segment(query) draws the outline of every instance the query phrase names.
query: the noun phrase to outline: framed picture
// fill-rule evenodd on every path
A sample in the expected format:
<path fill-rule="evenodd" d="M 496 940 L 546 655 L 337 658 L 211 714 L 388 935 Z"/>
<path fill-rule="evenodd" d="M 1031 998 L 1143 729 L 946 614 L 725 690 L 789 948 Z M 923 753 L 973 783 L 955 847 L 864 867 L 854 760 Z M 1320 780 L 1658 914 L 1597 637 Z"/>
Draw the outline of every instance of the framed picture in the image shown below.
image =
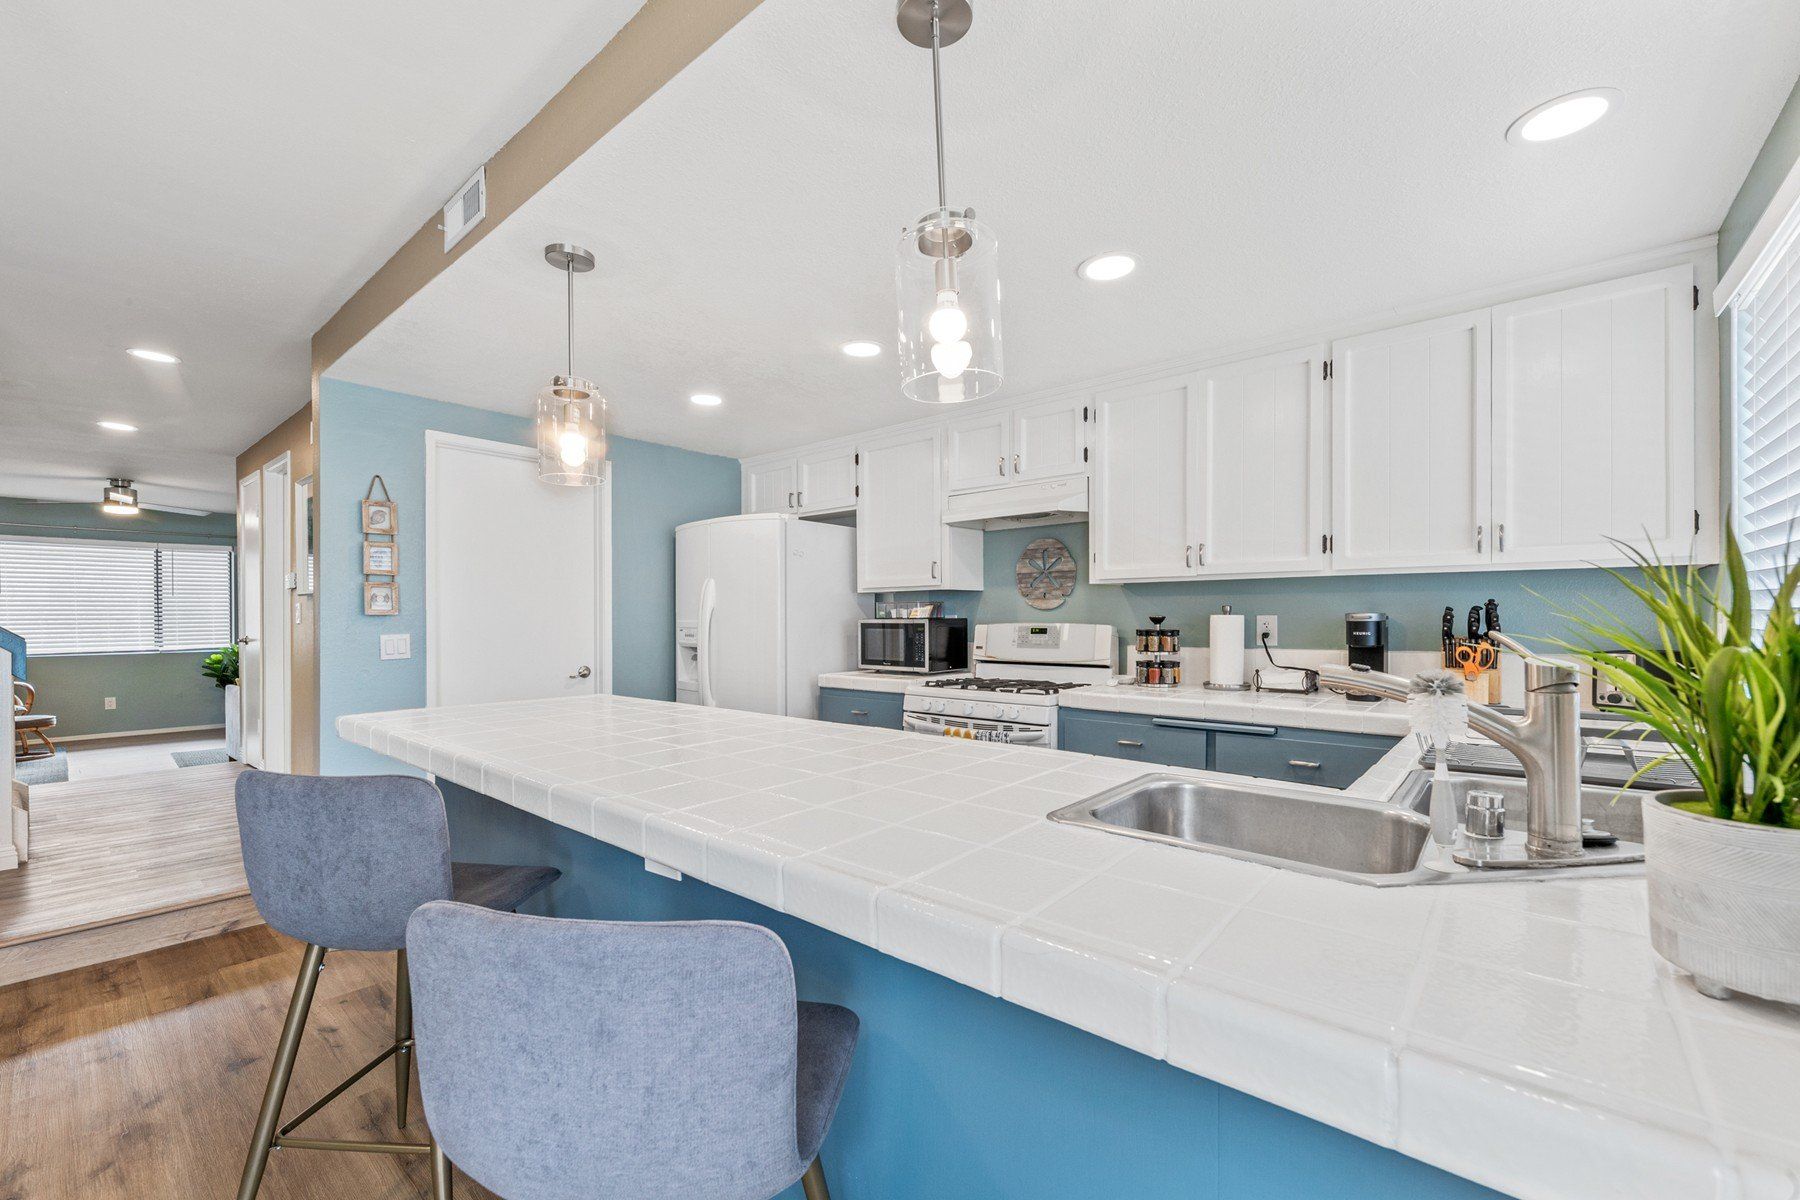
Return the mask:
<path fill-rule="evenodd" d="M 369 575 L 397 576 L 397 545 L 393 542 L 379 542 L 365 540 L 363 544 L 363 574 Z"/>
<path fill-rule="evenodd" d="M 385 534 L 394 534 L 397 524 L 396 504 L 390 500 L 374 500 L 366 499 L 361 502 L 362 531 L 366 533 Z"/>
<path fill-rule="evenodd" d="M 398 582 L 372 581 L 364 583 L 363 587 L 365 615 L 374 616 L 399 615 Z"/>

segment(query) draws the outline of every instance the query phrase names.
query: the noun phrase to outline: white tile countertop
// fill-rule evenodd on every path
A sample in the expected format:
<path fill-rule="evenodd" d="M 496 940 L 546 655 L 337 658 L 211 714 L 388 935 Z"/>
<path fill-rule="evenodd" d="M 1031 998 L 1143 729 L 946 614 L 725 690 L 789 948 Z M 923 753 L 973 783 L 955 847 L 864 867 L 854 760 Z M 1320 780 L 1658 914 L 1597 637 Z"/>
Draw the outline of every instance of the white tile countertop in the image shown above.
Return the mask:
<path fill-rule="evenodd" d="M 1144 767 L 1103 758 L 619 697 L 598 696 L 341 717 L 336 728 L 347 739 L 920 966 L 1526 1200 L 1581 1197 L 1795 1200 L 1800 1184 L 1800 1009 L 1704 998 L 1650 949 L 1642 878 L 1568 878 L 1376 889 L 1045 821 L 1046 813 L 1144 772 Z M 1387 789 L 1401 757 L 1372 770 L 1365 796 Z"/>

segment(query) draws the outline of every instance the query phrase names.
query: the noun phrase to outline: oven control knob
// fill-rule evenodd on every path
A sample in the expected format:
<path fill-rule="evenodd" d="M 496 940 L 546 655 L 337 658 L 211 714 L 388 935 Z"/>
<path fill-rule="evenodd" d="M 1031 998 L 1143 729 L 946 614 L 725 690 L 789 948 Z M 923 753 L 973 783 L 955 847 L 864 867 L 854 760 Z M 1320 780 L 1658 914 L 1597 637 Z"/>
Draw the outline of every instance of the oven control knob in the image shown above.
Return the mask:
<path fill-rule="evenodd" d="M 1007 709 L 1005 716 L 1009 719 L 1018 719 L 1020 716 L 1020 710 L 1017 706 Z"/>
<path fill-rule="evenodd" d="M 940 700 L 932 702 L 931 707 L 932 712 L 943 713 L 947 710 L 945 702 Z"/>
<path fill-rule="evenodd" d="M 973 715 L 975 711 L 975 705 L 966 702 L 963 706 L 963 715 Z"/>

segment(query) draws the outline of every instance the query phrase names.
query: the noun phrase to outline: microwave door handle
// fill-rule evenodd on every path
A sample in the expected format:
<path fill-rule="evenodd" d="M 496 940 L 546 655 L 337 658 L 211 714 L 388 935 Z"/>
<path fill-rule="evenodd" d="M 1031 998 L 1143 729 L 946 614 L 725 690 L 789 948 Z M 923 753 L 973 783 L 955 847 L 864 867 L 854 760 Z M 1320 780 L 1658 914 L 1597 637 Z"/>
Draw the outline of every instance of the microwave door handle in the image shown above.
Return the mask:
<path fill-rule="evenodd" d="M 704 581 L 701 589 L 700 608 L 697 632 L 697 661 L 700 698 L 702 706 L 717 707 L 712 688 L 711 654 L 712 648 L 711 626 L 716 606 L 716 583 L 711 577 Z"/>

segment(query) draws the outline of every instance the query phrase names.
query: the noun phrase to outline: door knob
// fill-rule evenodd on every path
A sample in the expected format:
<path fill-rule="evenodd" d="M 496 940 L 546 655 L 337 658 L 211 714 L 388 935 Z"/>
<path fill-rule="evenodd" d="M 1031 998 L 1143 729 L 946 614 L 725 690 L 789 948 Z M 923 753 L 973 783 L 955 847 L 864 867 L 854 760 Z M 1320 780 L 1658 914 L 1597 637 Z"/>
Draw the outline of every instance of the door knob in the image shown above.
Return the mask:
<path fill-rule="evenodd" d="M 585 665 L 579 668 L 577 672 L 571 674 L 568 678 L 575 679 L 586 679 L 590 677 L 592 672 L 590 667 Z"/>
<path fill-rule="evenodd" d="M 247 635 L 245 636 L 240 636 L 237 640 L 237 645 L 244 646 L 253 643 L 255 639 L 252 637 Z"/>

